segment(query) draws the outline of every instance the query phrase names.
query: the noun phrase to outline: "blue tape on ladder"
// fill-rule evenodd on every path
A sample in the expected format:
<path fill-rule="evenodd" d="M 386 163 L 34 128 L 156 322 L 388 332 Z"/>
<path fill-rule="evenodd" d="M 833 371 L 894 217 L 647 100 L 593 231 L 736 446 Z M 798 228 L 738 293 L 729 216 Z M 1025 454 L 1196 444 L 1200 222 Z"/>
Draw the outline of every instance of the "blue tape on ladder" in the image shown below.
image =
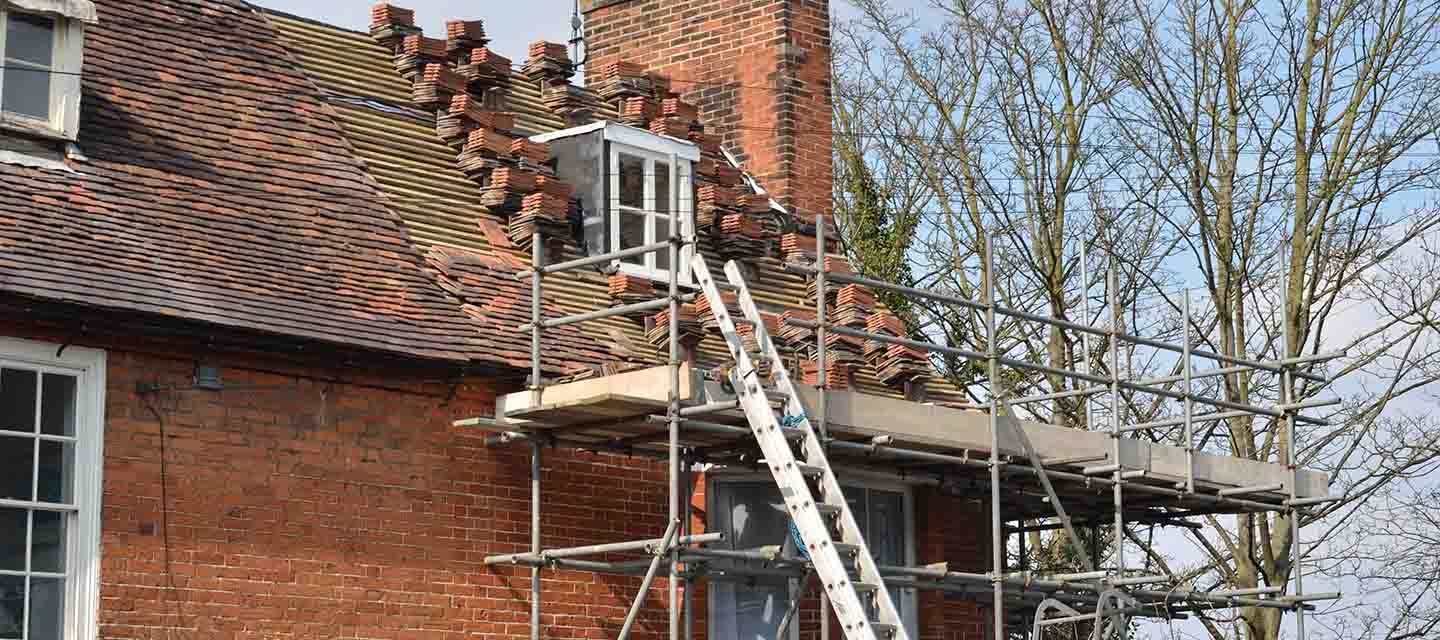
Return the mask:
<path fill-rule="evenodd" d="M 783 428 L 797 428 L 801 426 L 805 418 L 799 415 L 786 415 L 781 418 L 780 423 Z"/>
<path fill-rule="evenodd" d="M 805 560 L 810 561 L 811 559 L 803 539 L 796 523 L 791 519 L 788 524 L 789 532 L 801 555 Z"/>

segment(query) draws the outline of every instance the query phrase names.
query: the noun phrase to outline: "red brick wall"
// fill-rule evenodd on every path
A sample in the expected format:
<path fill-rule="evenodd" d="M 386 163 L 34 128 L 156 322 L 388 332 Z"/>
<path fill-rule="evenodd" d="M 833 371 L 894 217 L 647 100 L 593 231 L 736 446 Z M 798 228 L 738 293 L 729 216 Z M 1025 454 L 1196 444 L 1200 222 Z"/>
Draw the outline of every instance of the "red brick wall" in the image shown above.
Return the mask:
<path fill-rule="evenodd" d="M 449 384 L 339 384 L 317 380 L 337 373 L 260 374 L 229 366 L 223 370 L 227 392 L 171 391 L 140 396 L 137 383 L 188 385 L 193 362 L 112 351 L 107 406 L 101 633 L 108 638 L 516 638 L 528 635 L 529 571 L 519 567 L 488 568 L 479 561 L 488 554 L 529 550 L 529 461 L 526 447 L 485 448 L 479 433 L 451 426 L 452 420 L 490 412 L 495 392 L 480 381 L 470 381 L 449 398 Z M 656 536 L 663 530 L 666 493 L 664 469 L 618 458 L 547 452 L 544 467 L 544 543 L 548 546 L 587 544 Z M 544 621 L 548 637 L 613 637 L 639 580 L 632 578 L 598 578 L 586 572 L 544 572 Z M 658 637 L 664 615 L 652 607 L 637 637 Z M 163 417 L 168 538 L 161 513 L 161 421 Z"/>
<path fill-rule="evenodd" d="M 916 533 L 917 559 L 921 565 L 947 561 L 949 571 L 984 573 L 990 572 L 990 523 L 988 503 L 944 494 L 933 488 L 918 493 L 916 501 Z M 928 591 L 921 594 L 918 608 L 920 640 L 989 640 L 987 618 L 990 609 L 983 609 L 974 601 L 938 591 Z M 988 602 L 988 596 L 981 601 Z"/>
<path fill-rule="evenodd" d="M 807 218 L 831 212 L 832 182 L 831 48 L 828 0 L 762 0 L 747 2 L 732 0 L 591 0 L 585 18 L 588 69 L 599 69 L 609 61 L 624 60 L 643 64 L 672 78 L 672 89 L 700 106 L 707 130 L 722 134 L 727 147 L 785 206 Z"/>
<path fill-rule="evenodd" d="M 250 356 L 209 355 L 207 361 L 220 366 L 226 391 L 191 390 L 195 351 L 146 343 L 81 338 L 74 344 L 108 350 L 102 546 L 100 630 L 103 638 L 185 640 L 241 638 L 378 638 L 388 640 L 528 637 L 529 569 L 485 566 L 485 555 L 529 550 L 529 457 L 525 446 L 483 447 L 480 432 L 451 426 L 453 419 L 491 413 L 496 390 L 483 378 L 461 383 L 404 381 L 418 376 L 356 377 L 354 369 L 289 366 Z M 664 530 L 667 494 L 665 466 L 637 459 L 547 450 L 544 457 L 542 529 L 547 548 L 656 537 Z M 546 638 L 614 638 L 640 579 L 547 569 L 543 574 L 543 620 Z M 917 558 L 924 564 L 948 559 L 953 570 L 986 570 L 984 506 L 917 488 Z M 923 638 L 969 640 L 981 626 L 973 604 L 929 593 L 921 600 Z M 654 639 L 666 635 L 666 586 L 657 580 L 633 638 Z M 0 335 L 67 343 L 69 337 L 0 326 Z M 706 594 L 702 584 L 694 595 L 697 638 L 706 637 Z M 693 497 L 696 531 L 704 528 L 704 479 L 699 476 Z M 802 620 L 807 640 L 818 626 L 818 605 L 812 597 Z M 142 394 L 141 384 L 172 387 Z"/>

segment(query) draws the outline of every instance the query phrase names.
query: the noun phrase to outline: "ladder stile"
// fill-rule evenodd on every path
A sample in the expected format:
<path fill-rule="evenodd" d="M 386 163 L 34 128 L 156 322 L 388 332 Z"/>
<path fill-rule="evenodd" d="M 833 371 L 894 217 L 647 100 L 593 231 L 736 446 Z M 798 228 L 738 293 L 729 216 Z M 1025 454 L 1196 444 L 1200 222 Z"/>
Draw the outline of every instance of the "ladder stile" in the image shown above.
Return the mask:
<path fill-rule="evenodd" d="M 741 312 L 752 325 L 761 356 L 770 362 L 774 390 L 784 401 L 784 424 L 777 418 L 756 367 L 735 329 L 736 320 L 730 316 L 702 256 L 692 258 L 693 273 L 706 295 L 735 364 L 730 374 L 740 408 L 744 413 L 805 547 L 847 640 L 909 640 L 901 618 L 826 457 L 825 452 L 791 380 L 783 358 L 774 345 L 737 265 L 732 260 L 725 265 L 726 276 L 737 297 Z M 804 459 L 797 459 L 788 437 L 799 431 Z M 821 496 L 816 496 L 808 481 L 814 479 Z M 878 617 L 872 619 L 867 601 L 873 605 Z M 853 578 L 849 566 L 857 568 Z"/>

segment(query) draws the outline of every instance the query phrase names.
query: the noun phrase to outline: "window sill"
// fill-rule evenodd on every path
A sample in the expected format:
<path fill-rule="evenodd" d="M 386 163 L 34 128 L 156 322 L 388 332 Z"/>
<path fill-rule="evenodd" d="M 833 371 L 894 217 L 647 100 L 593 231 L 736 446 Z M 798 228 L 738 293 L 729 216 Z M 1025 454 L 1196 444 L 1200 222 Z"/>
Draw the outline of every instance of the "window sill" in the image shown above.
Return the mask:
<path fill-rule="evenodd" d="M 625 263 L 611 264 L 615 272 L 627 274 L 626 275 L 651 281 L 658 285 L 668 285 L 670 279 L 668 271 L 658 272 L 648 268 Z M 698 289 L 689 273 L 682 273 L 678 279 L 678 285 L 683 288 Z"/>
<path fill-rule="evenodd" d="M 47 123 L 27 117 L 4 113 L 0 113 L 0 130 L 9 131 L 60 142 L 73 142 L 75 138 L 53 128 Z"/>
<path fill-rule="evenodd" d="M 0 164 L 21 166 L 54 171 L 74 172 L 66 161 L 65 148 L 74 144 L 30 135 L 13 134 L 0 127 Z"/>

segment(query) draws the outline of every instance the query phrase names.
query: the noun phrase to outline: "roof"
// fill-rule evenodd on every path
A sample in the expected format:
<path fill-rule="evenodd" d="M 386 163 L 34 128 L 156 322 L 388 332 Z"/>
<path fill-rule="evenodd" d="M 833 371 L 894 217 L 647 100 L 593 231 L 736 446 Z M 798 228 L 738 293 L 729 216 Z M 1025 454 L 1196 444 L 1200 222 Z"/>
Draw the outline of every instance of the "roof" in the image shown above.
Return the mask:
<path fill-rule="evenodd" d="M 447 289 L 467 301 L 467 314 L 482 322 L 482 331 L 495 346 L 495 357 L 517 366 L 529 360 L 529 335 L 517 326 L 528 320 L 529 284 L 513 277 L 530 265 L 531 252 L 512 243 L 506 231 L 507 215 L 482 203 L 484 190 L 457 165 L 458 144 L 452 147 L 437 131 L 435 109 L 416 104 L 415 96 L 422 94 L 417 71 L 408 80 L 396 67 L 415 64 L 400 52 L 399 35 L 357 32 L 278 12 L 266 13 L 299 65 L 329 96 L 338 125 L 403 220 L 412 239 L 422 248 Z M 587 376 L 664 361 L 663 344 L 647 341 L 647 324 L 654 320 L 638 317 L 613 317 L 545 332 L 544 365 L 550 370 Z M 554 132 L 591 123 L 622 119 L 617 105 L 584 88 L 565 87 L 595 107 L 589 117 L 579 122 L 550 109 L 534 77 L 517 69 L 510 72 L 501 109 L 514 117 L 513 135 L 552 139 Z M 776 315 L 814 308 L 805 277 L 783 269 L 778 225 L 766 221 L 768 240 L 744 258 L 754 271 L 748 282 L 759 305 Z M 611 296 L 611 281 L 598 268 L 545 277 L 546 318 L 583 312 L 621 302 Z M 897 395 L 904 385 L 884 384 L 873 364 L 856 369 L 853 383 L 858 390 Z M 714 365 L 729 359 L 718 331 L 708 330 L 696 346 L 700 365 Z M 714 249 L 716 236 L 702 238 L 703 252 L 718 272 L 724 260 Z M 959 399 L 953 387 L 931 382 L 932 399 Z M 567 243 L 562 253 L 548 257 L 556 262 L 582 255 L 577 243 Z M 731 161 L 713 150 L 705 155 L 722 164 Z M 409 12 L 378 4 L 377 19 L 383 10 Z M 762 210 L 774 206 L 765 198 Z"/>
<path fill-rule="evenodd" d="M 266 21 L 242 2 L 221 0 L 96 0 L 99 22 L 87 26 L 79 150 L 88 158 L 68 161 L 71 171 L 0 165 L 0 291 L 40 299 L 146 313 L 417 358 L 464 362 L 483 353 L 483 345 L 458 302 L 428 274 L 403 222 L 387 205 L 388 196 L 350 147 L 353 133 L 338 126 L 333 106 L 290 59 Z"/>

